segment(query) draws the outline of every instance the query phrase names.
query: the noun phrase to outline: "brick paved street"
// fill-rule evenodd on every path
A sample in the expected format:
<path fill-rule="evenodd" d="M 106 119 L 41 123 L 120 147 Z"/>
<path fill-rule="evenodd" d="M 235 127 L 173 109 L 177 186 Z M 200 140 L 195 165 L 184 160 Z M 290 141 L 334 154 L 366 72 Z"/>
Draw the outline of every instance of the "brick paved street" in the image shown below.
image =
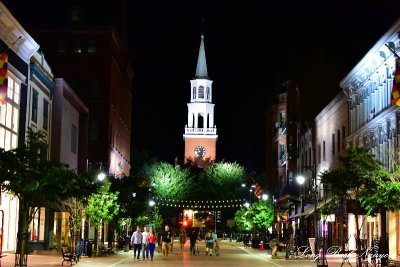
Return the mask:
<path fill-rule="evenodd" d="M 211 256 L 206 256 L 203 242 L 199 243 L 201 253 L 197 256 L 189 255 L 189 243 L 186 244 L 183 253 L 175 249 L 174 254 L 170 256 L 168 260 L 163 260 L 161 254 L 156 252 L 154 261 L 133 261 L 133 250 L 128 252 L 118 251 L 114 254 L 100 257 L 89 257 L 83 256 L 78 264 L 74 264 L 74 266 L 81 267 L 117 267 L 145 265 L 146 266 L 185 266 L 202 267 L 227 266 L 231 267 L 238 266 L 252 266 L 298 267 L 307 267 L 316 266 L 316 263 L 309 259 L 294 259 L 286 260 L 283 252 L 279 252 L 278 259 L 271 259 L 271 255 L 266 251 L 261 251 L 258 249 L 244 249 L 239 242 L 219 242 L 221 249 L 221 255 L 217 257 L 215 255 Z M 28 255 L 28 267 L 49 267 L 62 266 L 62 256 L 54 251 L 42 251 Z M 14 255 L 10 254 L 1 260 L 1 267 L 10 267 L 14 266 Z M 334 258 L 329 256 L 328 263 L 330 267 L 340 267 L 342 260 L 339 255 Z M 69 266 L 69 263 L 64 262 L 64 266 Z M 355 266 L 353 258 L 352 265 Z"/>

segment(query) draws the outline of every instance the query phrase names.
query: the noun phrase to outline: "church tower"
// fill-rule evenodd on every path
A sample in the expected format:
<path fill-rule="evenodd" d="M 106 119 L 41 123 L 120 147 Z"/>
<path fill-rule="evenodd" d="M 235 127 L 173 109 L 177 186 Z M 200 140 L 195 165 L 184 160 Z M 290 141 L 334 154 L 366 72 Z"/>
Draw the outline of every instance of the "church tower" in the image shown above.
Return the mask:
<path fill-rule="evenodd" d="M 195 78 L 190 81 L 191 87 L 191 94 L 190 103 L 187 104 L 188 108 L 188 122 L 185 128 L 185 132 L 183 136 L 185 143 L 185 163 L 191 162 L 201 167 L 205 167 L 208 164 L 215 161 L 216 157 L 216 142 L 218 137 L 217 133 L 217 129 L 214 123 L 214 105 L 212 102 L 212 85 L 213 81 L 209 79 L 207 69 L 204 41 L 204 37 L 202 34 L 201 39 L 199 52 L 195 76 Z"/>

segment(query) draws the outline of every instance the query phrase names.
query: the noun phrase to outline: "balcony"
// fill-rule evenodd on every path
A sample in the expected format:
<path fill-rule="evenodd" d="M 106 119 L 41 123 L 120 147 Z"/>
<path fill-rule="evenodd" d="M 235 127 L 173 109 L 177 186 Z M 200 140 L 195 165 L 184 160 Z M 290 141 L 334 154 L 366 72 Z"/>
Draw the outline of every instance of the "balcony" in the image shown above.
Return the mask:
<path fill-rule="evenodd" d="M 186 127 L 185 130 L 185 134 L 188 135 L 216 135 L 217 133 L 217 128 L 190 128 Z"/>

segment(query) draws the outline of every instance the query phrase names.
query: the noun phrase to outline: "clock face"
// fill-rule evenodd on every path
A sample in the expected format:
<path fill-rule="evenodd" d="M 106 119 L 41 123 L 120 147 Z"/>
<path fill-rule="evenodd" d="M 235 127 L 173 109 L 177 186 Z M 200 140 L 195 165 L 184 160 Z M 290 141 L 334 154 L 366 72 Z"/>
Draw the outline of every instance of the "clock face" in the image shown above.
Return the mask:
<path fill-rule="evenodd" d="M 206 153 L 206 151 L 204 147 L 199 145 L 200 146 L 197 146 L 194 150 L 196 157 L 200 157 L 199 158 L 203 157 Z"/>

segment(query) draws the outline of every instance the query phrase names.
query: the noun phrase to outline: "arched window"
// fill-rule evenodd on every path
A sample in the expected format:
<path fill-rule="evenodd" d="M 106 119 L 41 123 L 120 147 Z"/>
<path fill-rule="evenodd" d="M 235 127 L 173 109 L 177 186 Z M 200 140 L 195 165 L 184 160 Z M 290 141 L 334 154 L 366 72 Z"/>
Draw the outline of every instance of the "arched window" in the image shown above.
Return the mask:
<path fill-rule="evenodd" d="M 204 99 L 204 87 L 203 86 L 199 86 L 198 91 L 198 98 L 203 99 Z"/>
<path fill-rule="evenodd" d="M 208 86 L 206 89 L 206 99 L 209 100 L 210 98 L 210 89 Z"/>
<path fill-rule="evenodd" d="M 193 99 L 196 99 L 196 87 L 193 87 L 193 93 L 192 91 L 193 97 Z"/>

